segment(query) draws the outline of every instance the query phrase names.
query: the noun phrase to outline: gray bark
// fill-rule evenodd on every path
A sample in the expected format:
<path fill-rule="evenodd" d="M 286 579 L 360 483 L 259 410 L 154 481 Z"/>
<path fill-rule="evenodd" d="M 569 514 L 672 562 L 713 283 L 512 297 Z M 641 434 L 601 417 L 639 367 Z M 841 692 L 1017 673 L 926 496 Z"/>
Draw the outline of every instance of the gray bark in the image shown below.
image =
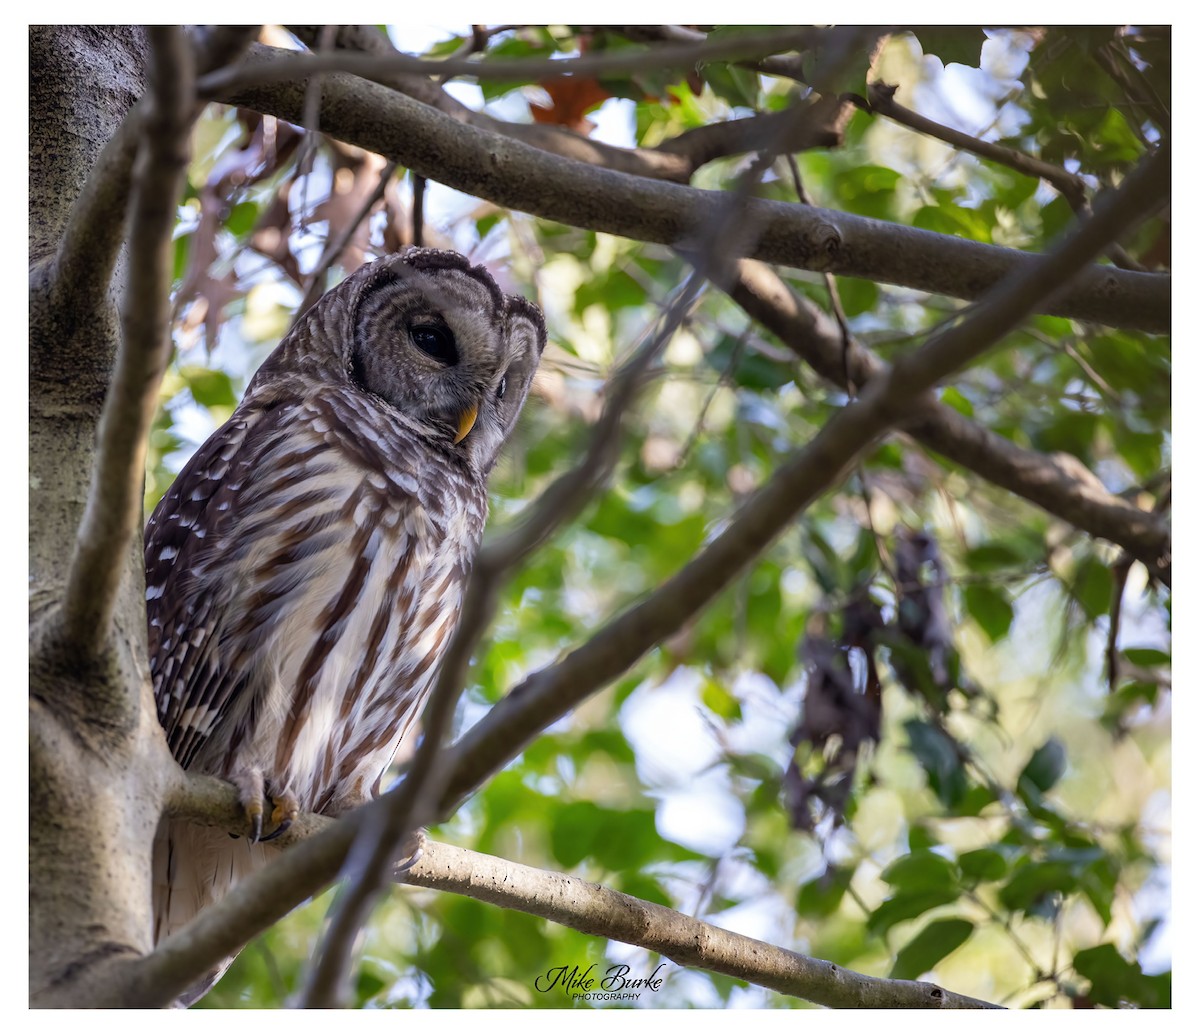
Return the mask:
<path fill-rule="evenodd" d="M 30 31 L 30 498 L 30 685 L 29 976 L 31 1005 L 62 1006 L 105 1004 L 105 974 L 114 966 L 151 948 L 150 849 L 165 790 L 173 769 L 155 718 L 146 668 L 141 543 L 131 543 L 117 616 L 102 652 L 86 656 L 62 647 L 56 635 L 56 617 L 91 474 L 97 422 L 109 381 L 118 338 L 115 298 L 121 283 L 120 261 L 108 289 L 93 294 L 55 290 L 53 260 L 74 204 L 105 146 L 144 87 L 145 33 L 134 28 L 40 27 Z"/>

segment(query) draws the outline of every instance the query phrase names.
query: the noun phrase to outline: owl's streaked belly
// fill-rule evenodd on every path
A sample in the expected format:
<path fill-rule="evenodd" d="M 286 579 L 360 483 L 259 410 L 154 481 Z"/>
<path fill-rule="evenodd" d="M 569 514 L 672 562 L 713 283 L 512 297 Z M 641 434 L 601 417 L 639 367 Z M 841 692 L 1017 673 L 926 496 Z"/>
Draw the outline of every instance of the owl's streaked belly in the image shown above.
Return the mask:
<path fill-rule="evenodd" d="M 436 674 L 436 661 L 454 629 L 463 587 L 464 571 L 461 550 L 445 548 L 446 532 L 412 495 L 397 506 L 396 486 L 378 472 L 367 474 L 345 463 L 324 463 L 302 482 L 304 492 L 323 497 L 297 513 L 280 506 L 290 519 L 281 536 L 294 529 L 297 545 L 288 564 L 280 565 L 278 547 L 269 555 L 253 549 L 238 562 L 239 586 L 230 602 L 231 628 L 248 624 L 271 628 L 251 659 L 250 692 L 241 694 L 238 709 L 224 725 L 230 736 L 215 736 L 198 758 L 196 767 L 229 778 L 240 768 L 260 767 L 272 794 L 292 793 L 302 810 L 336 812 L 368 795 L 418 715 Z M 306 552 L 315 537 L 305 531 L 327 524 L 339 530 L 322 549 Z M 268 626 L 254 612 L 266 597 L 272 612 Z M 271 596 L 270 588 L 295 582 L 288 593 Z"/>

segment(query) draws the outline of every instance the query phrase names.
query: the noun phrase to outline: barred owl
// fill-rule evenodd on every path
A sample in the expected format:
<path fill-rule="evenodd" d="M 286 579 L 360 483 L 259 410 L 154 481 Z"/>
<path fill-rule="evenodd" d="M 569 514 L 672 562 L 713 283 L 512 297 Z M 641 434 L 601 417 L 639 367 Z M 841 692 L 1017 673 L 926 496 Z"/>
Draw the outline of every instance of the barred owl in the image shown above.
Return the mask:
<path fill-rule="evenodd" d="M 246 809 L 249 835 L 242 838 L 176 821 L 165 822 L 155 844 L 155 938 L 161 941 L 268 857 L 268 842 L 302 809 L 336 815 L 377 793 L 382 774 L 418 715 L 454 626 L 461 596 L 486 515 L 486 479 L 523 406 L 547 336 L 539 310 L 523 298 L 503 295 L 487 271 L 452 252 L 416 249 L 364 266 L 319 300 L 264 362 L 229 421 L 203 444 L 157 506 L 144 531 L 150 660 L 158 713 L 172 751 L 183 768 L 232 780 Z M 197 999 L 224 972 L 224 965 L 183 999 Z"/>

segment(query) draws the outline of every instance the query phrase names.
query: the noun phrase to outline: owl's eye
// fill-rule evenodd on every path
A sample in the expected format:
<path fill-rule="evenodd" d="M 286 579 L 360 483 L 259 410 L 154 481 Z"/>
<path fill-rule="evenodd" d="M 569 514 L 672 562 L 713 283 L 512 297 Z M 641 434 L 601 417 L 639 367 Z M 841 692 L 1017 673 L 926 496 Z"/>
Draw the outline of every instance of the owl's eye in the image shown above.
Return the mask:
<path fill-rule="evenodd" d="M 448 366 L 456 365 L 458 361 L 458 354 L 453 333 L 449 328 L 441 324 L 415 324 L 408 329 L 411 339 L 418 348 L 434 359 Z"/>
<path fill-rule="evenodd" d="M 501 379 L 497 387 L 495 396 L 498 401 L 503 399 L 505 394 L 507 377 L 505 376 L 501 378 Z"/>

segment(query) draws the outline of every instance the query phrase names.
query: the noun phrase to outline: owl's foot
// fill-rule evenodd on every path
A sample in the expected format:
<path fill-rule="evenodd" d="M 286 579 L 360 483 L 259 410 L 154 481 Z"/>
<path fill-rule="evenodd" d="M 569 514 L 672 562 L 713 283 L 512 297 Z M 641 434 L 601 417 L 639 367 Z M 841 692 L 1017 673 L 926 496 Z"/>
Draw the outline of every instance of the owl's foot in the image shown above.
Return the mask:
<path fill-rule="evenodd" d="M 275 827 L 270 833 L 260 838 L 261 842 L 267 842 L 275 839 L 281 835 L 288 829 L 299 814 L 299 807 L 297 799 L 290 793 L 286 793 L 270 798 L 273 806 L 271 817 L 271 822 Z"/>
<path fill-rule="evenodd" d="M 238 791 L 239 803 L 243 810 L 249 827 L 248 837 L 251 843 L 257 842 L 262 836 L 265 788 L 262 770 L 256 766 L 237 770 L 231 775 L 230 780 Z M 238 834 L 229 834 L 236 839 Z"/>
<path fill-rule="evenodd" d="M 268 794 L 262 769 L 256 766 L 239 769 L 230 776 L 230 780 L 238 790 L 239 802 L 245 814 L 249 830 L 247 835 L 250 843 L 267 842 L 276 839 L 288 829 L 299 813 L 299 802 L 289 791 Z M 264 825 L 272 828 L 270 832 L 263 836 Z M 268 818 L 267 813 L 268 802 L 271 808 Z M 230 836 L 237 838 L 237 833 Z"/>

